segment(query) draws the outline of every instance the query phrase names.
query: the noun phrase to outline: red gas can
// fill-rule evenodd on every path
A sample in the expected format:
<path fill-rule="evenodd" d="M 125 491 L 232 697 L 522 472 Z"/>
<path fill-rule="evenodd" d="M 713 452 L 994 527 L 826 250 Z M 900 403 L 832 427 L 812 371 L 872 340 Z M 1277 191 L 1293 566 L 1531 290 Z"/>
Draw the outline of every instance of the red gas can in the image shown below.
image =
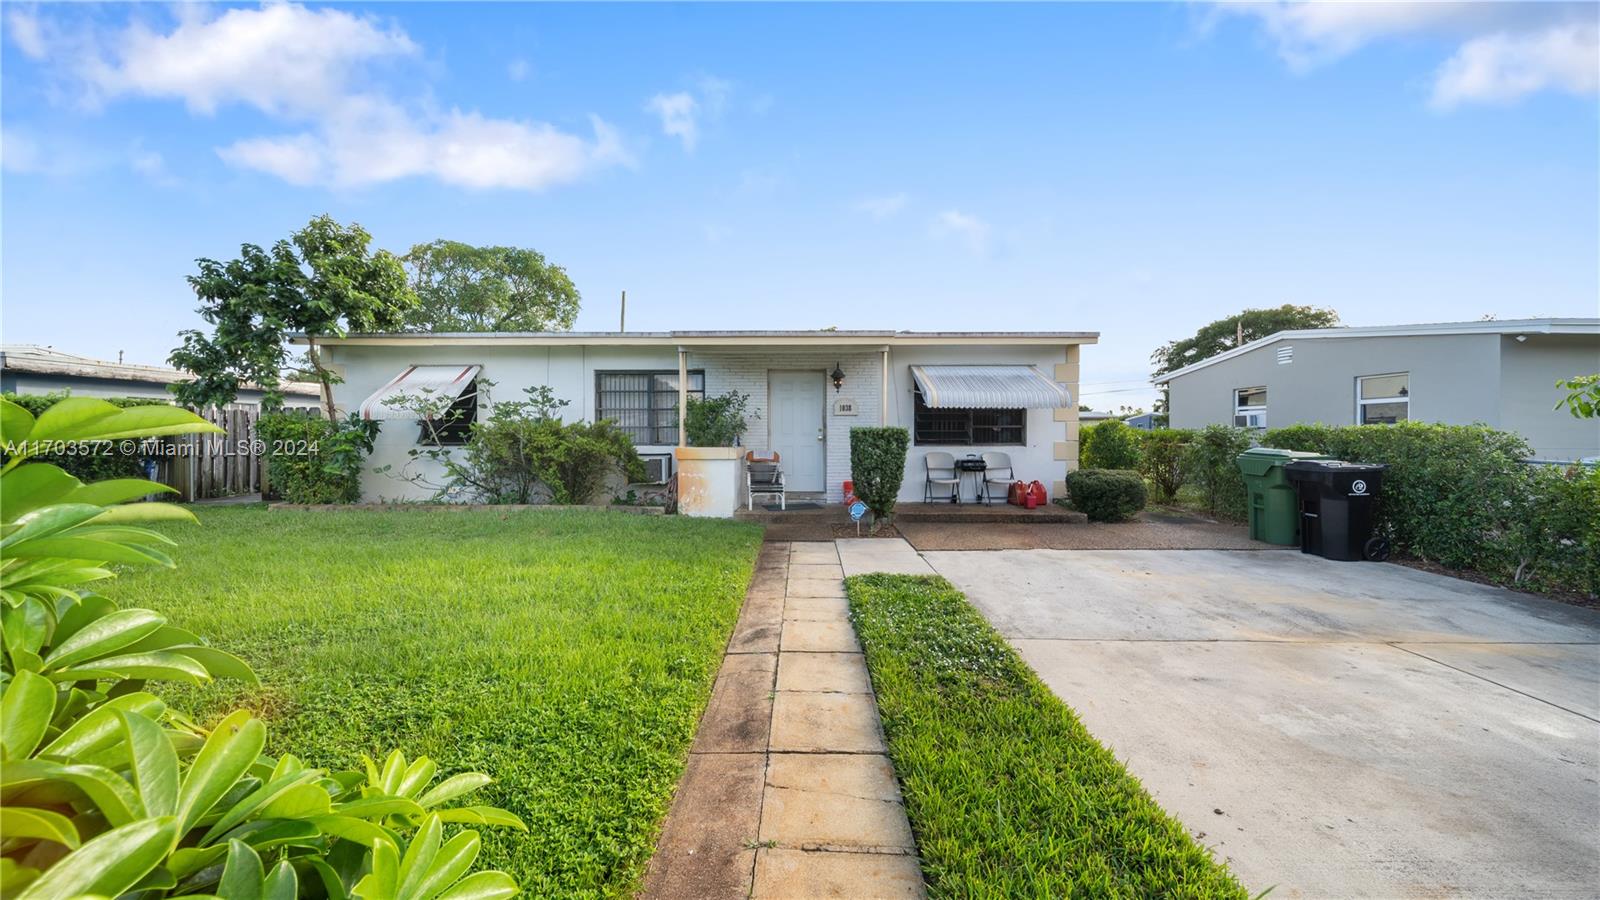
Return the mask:
<path fill-rule="evenodd" d="M 847 479 L 842 483 L 843 500 L 843 504 L 848 507 L 856 501 L 856 497 L 853 490 L 853 480 Z"/>
<path fill-rule="evenodd" d="M 1027 486 L 1023 505 L 1030 510 L 1047 504 L 1048 500 L 1046 490 L 1042 482 L 1035 480 Z"/>
<path fill-rule="evenodd" d="M 1021 481 L 1014 481 L 1010 486 L 1008 491 L 1007 500 L 1008 504 L 1015 505 L 1024 505 L 1027 488 L 1025 483 Z"/>

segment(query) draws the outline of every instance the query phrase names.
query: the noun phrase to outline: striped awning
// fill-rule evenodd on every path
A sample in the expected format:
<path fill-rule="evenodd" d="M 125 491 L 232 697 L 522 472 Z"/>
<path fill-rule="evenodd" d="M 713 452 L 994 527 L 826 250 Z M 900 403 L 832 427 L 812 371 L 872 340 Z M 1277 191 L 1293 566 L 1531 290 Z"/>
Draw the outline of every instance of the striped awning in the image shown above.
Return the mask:
<path fill-rule="evenodd" d="M 390 402 L 402 396 L 447 396 L 453 401 L 466 393 L 481 370 L 481 365 L 414 365 L 408 367 L 363 401 L 360 408 L 361 418 L 372 420 L 417 420 L 421 418 L 416 411 L 394 405 Z"/>
<path fill-rule="evenodd" d="M 1036 367 L 1024 365 L 944 365 L 940 366 L 911 366 L 911 372 L 927 406 L 933 408 L 1029 409 L 1070 407 L 1073 401 L 1066 387 L 1050 379 Z"/>

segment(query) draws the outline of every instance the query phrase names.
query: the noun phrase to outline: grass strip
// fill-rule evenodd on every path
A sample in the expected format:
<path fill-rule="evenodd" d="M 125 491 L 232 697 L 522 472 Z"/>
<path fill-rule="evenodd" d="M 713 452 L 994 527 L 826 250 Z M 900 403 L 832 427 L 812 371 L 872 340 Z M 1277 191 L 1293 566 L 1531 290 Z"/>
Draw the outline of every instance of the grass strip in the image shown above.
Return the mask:
<path fill-rule="evenodd" d="M 1154 802 L 1142 786 L 1044 685 L 963 595 L 942 578 L 877 574 L 851 577 L 846 581 L 852 618 L 864 649 L 886 735 L 931 895 L 941 897 L 1138 897 L 1245 898 L 1248 893 L 1215 858 Z"/>
<path fill-rule="evenodd" d="M 179 707 L 207 722 L 233 706 L 249 707 L 269 720 L 272 753 L 293 752 L 315 765 L 359 769 L 359 753 L 378 754 L 396 747 L 435 758 L 443 775 L 472 768 L 497 779 L 480 801 L 508 808 L 528 821 L 529 832 L 483 828 L 484 864 L 515 875 L 527 896 L 592 897 L 629 895 L 647 861 L 742 602 L 761 540 L 759 528 L 733 522 L 584 511 L 309 511 L 198 507 L 199 526 L 173 526 L 177 570 L 133 572 L 105 589 L 120 604 L 150 607 L 250 662 L 264 681 L 260 690 L 225 681 L 190 691 L 162 690 Z"/>

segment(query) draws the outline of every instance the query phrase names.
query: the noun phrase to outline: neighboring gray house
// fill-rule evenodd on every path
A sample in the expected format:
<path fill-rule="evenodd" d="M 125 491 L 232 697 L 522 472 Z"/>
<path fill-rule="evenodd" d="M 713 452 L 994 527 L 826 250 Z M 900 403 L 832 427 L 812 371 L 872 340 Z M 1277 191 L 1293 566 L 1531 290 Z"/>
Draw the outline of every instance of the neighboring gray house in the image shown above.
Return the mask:
<path fill-rule="evenodd" d="M 170 385 L 189 380 L 190 374 L 176 369 L 101 360 L 75 355 L 36 344 L 0 345 L 0 392 L 24 394 L 45 394 L 67 392 L 75 396 L 94 397 L 134 397 L 171 399 Z M 316 408 L 320 401 L 320 393 L 315 384 L 290 383 L 283 385 L 286 408 Z M 259 405 L 263 392 L 254 388 L 240 389 L 236 403 L 245 406 Z"/>
<path fill-rule="evenodd" d="M 1600 371 L 1600 318 L 1546 318 L 1536 319 L 1283 331 L 1178 370 L 1156 380 L 1169 388 L 1170 423 L 1173 428 L 1194 428 L 1217 423 L 1267 429 L 1300 423 L 1369 424 L 1413 420 L 1451 424 L 1479 423 L 1522 434 L 1540 459 L 1571 460 L 1600 455 L 1600 422 L 1575 418 L 1564 409 L 1554 409 L 1565 393 L 1556 387 L 1557 380 Z"/>

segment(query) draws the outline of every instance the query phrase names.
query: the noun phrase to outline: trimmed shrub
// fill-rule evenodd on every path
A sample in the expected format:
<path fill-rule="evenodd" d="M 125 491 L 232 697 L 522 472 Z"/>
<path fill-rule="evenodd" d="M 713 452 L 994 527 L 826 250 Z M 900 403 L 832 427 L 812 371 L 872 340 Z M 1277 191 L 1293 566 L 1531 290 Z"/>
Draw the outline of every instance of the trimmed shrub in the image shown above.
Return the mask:
<path fill-rule="evenodd" d="M 1341 460 L 1388 465 L 1377 509 L 1377 526 L 1400 552 L 1459 569 L 1472 569 L 1503 583 L 1581 591 L 1595 596 L 1600 591 L 1600 476 L 1591 471 L 1525 464 L 1532 451 L 1520 436 L 1482 426 L 1458 426 L 1407 422 L 1390 425 L 1343 426 L 1299 425 L 1268 431 L 1262 440 L 1265 446 L 1320 452 Z"/>
<path fill-rule="evenodd" d="M 1086 514 L 1090 521 L 1115 522 L 1128 519 L 1145 507 L 1147 497 L 1143 477 L 1135 470 L 1079 469 L 1066 475 L 1066 483 L 1072 508 Z"/>
<path fill-rule="evenodd" d="M 1141 456 L 1139 431 L 1128 427 L 1120 420 L 1108 420 L 1081 430 L 1080 465 L 1087 469 L 1139 469 Z"/>
<path fill-rule="evenodd" d="M 1235 520 L 1243 520 L 1247 514 L 1245 484 L 1236 462 L 1237 456 L 1254 445 L 1250 430 L 1219 425 L 1210 425 L 1192 434 L 1188 449 L 1184 455 L 1184 467 L 1189 482 L 1198 486 L 1205 496 L 1207 508 L 1212 515 Z"/>
<path fill-rule="evenodd" d="M 699 447 L 736 447 L 749 426 L 744 414 L 750 399 L 749 395 L 734 390 L 721 395 L 703 398 L 689 397 L 685 411 L 685 431 L 689 445 Z"/>
<path fill-rule="evenodd" d="M 1163 428 L 1142 433 L 1142 452 L 1139 469 L 1155 488 L 1159 499 L 1167 503 L 1174 499 L 1178 491 L 1186 483 L 1185 459 L 1190 443 L 1194 440 L 1195 432 L 1187 429 L 1167 429 Z"/>
<path fill-rule="evenodd" d="M 899 427 L 855 427 L 850 430 L 851 470 L 855 494 L 874 513 L 875 523 L 891 519 L 903 478 L 910 439 L 909 430 Z"/>
<path fill-rule="evenodd" d="M 380 424 L 352 415 L 345 422 L 331 422 L 308 409 L 262 414 L 256 423 L 258 437 L 265 444 L 268 456 L 268 488 L 287 502 L 302 504 L 356 503 L 360 498 L 360 475 L 363 462 L 372 449 Z"/>
<path fill-rule="evenodd" d="M 73 451 L 38 455 L 38 460 L 56 465 L 69 474 L 85 482 L 127 478 L 144 478 L 143 453 L 138 450 L 124 452 L 121 448 L 124 442 L 112 441 L 99 445 L 80 445 Z M 69 396 L 68 391 L 45 394 L 3 394 L 4 398 L 22 407 L 36 417 L 59 401 Z M 130 397 L 99 398 L 119 408 L 159 405 L 173 405 L 170 400 L 158 398 Z"/>

